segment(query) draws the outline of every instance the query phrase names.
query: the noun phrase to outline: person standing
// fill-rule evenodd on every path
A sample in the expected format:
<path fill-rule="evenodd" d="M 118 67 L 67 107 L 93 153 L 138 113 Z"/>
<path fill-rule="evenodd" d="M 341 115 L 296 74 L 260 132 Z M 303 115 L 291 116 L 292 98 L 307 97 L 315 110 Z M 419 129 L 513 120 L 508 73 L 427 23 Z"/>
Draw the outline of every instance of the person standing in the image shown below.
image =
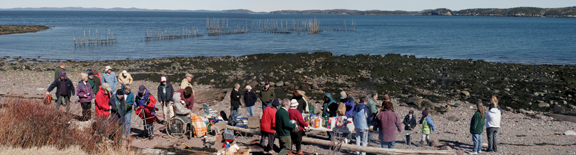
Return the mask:
<path fill-rule="evenodd" d="M 110 113 L 113 115 L 111 116 L 114 120 L 118 121 L 118 124 L 123 124 L 124 122 L 124 116 L 125 112 L 123 106 L 125 106 L 124 90 L 118 89 L 114 94 L 116 95 L 112 95 L 109 101 L 109 104 L 111 108 Z"/>
<path fill-rule="evenodd" d="M 270 106 L 274 98 L 275 100 L 276 96 L 273 88 L 270 87 L 270 83 L 268 81 L 266 82 L 265 83 L 264 88 L 262 90 L 259 94 L 258 99 L 259 97 L 262 102 L 262 110 L 264 111 L 267 106 Z"/>
<path fill-rule="evenodd" d="M 290 102 L 288 99 L 284 99 L 282 103 L 281 104 L 282 107 L 278 109 L 275 115 L 276 125 L 276 130 L 278 137 L 279 135 L 279 140 L 281 149 L 279 153 L 277 154 L 282 155 L 292 155 L 291 148 L 292 145 L 290 131 L 297 126 L 294 124 L 290 123 L 290 116 L 288 110 L 290 106 Z"/>
<path fill-rule="evenodd" d="M 129 73 L 128 74 L 126 70 L 123 70 L 121 74 L 118 77 L 118 81 L 121 85 L 121 88 L 120 89 L 124 90 L 125 85 L 131 85 L 133 81 L 133 79 Z"/>
<path fill-rule="evenodd" d="M 143 121 L 144 127 L 145 130 L 143 134 L 151 140 L 154 136 L 154 127 L 153 123 L 157 120 L 155 116 L 155 105 L 157 101 L 152 94 L 148 91 L 144 85 L 141 85 L 135 99 L 135 103 L 138 107 L 136 111 L 136 114 L 141 117 L 146 117 L 145 121 Z M 144 113 L 142 116 L 140 113 L 143 109 Z"/>
<path fill-rule="evenodd" d="M 369 136 L 368 135 L 369 131 L 368 121 L 371 114 L 370 110 L 367 106 L 368 98 L 365 96 L 360 99 L 360 103 L 356 105 L 355 106 L 353 112 L 353 122 L 355 127 L 356 135 L 356 145 L 361 146 L 367 146 Z M 366 155 L 366 152 L 361 152 L 362 155 Z M 356 154 L 360 153 L 356 150 Z"/>
<path fill-rule="evenodd" d="M 336 116 L 336 113 L 338 105 L 336 101 L 332 98 L 332 94 L 330 93 L 325 93 L 324 97 L 324 101 L 322 109 L 323 113 L 322 114 L 323 117 L 331 117 Z"/>
<path fill-rule="evenodd" d="M 58 80 L 60 76 L 60 74 L 65 72 L 65 63 L 63 62 L 59 62 L 59 65 L 56 69 L 55 67 L 54 77 L 54 81 Z"/>
<path fill-rule="evenodd" d="M 254 107 L 255 103 L 257 100 L 258 99 L 256 94 L 252 91 L 251 92 L 252 88 L 250 85 L 247 85 L 246 88 L 246 93 L 244 95 L 244 102 L 246 107 L 247 115 L 251 117 L 254 116 Z"/>
<path fill-rule="evenodd" d="M 164 120 L 168 120 L 174 116 L 173 103 L 173 97 L 174 89 L 171 84 L 167 83 L 167 78 L 164 76 L 161 77 L 161 82 L 157 89 L 159 103 L 162 105 L 162 108 L 164 116 Z"/>
<path fill-rule="evenodd" d="M 370 124 L 371 124 L 374 117 L 378 114 L 378 110 L 376 106 L 378 97 L 378 93 L 376 92 L 372 92 L 370 95 L 367 106 L 368 106 L 370 110 L 369 123 Z"/>
<path fill-rule="evenodd" d="M 276 124 L 276 120 L 275 116 L 277 109 L 280 104 L 279 100 L 276 98 L 274 98 L 271 104 L 272 105 L 265 108 L 267 109 L 264 109 L 262 117 L 260 121 L 261 125 L 260 127 L 261 129 L 262 134 L 261 139 L 261 146 L 268 149 L 268 153 L 270 154 L 274 153 L 273 146 L 274 146 L 274 142 L 275 136 L 274 138 Z M 268 139 L 268 146 L 266 146 L 265 140 Z"/>
<path fill-rule="evenodd" d="M 192 88 L 192 92 L 194 95 L 194 91 L 192 83 L 191 83 L 193 76 L 193 75 L 188 73 L 184 76 L 186 76 L 185 79 L 183 79 L 180 85 L 180 89 L 185 89 L 186 87 L 190 87 Z"/>
<path fill-rule="evenodd" d="M 401 123 L 399 116 L 392 110 L 394 105 L 390 102 L 384 102 L 384 106 L 382 111 L 378 114 L 375 121 L 374 130 L 376 130 L 380 129 L 379 132 L 379 139 L 381 143 L 381 147 L 384 148 L 393 149 L 395 145 L 396 133 L 396 131 L 401 132 L 402 132 Z"/>
<path fill-rule="evenodd" d="M 307 112 L 308 107 L 307 105 L 307 101 L 305 96 L 305 92 L 300 90 L 295 90 L 293 93 L 293 99 L 297 100 L 298 104 L 297 110 L 301 113 L 303 113 Z"/>
<path fill-rule="evenodd" d="M 135 102 L 135 97 L 133 93 L 131 93 L 131 89 L 130 86 L 125 86 L 124 89 L 124 93 L 125 103 L 124 108 L 127 108 L 123 110 L 125 111 L 124 118 L 124 124 L 123 128 L 124 134 L 125 136 L 129 136 L 131 131 L 131 123 L 132 109 Z"/>
<path fill-rule="evenodd" d="M 341 97 L 340 96 L 341 102 L 342 102 L 346 105 L 346 109 L 345 116 L 348 118 L 352 118 L 353 116 L 353 110 L 355 105 L 354 103 L 354 99 L 350 96 L 344 91 L 343 91 L 340 93 Z"/>
<path fill-rule="evenodd" d="M 426 109 L 422 111 L 422 117 L 420 121 L 417 123 L 422 124 L 422 138 L 420 142 L 419 146 L 423 146 L 423 142 L 427 140 L 427 144 L 430 144 L 430 139 L 429 135 L 431 134 L 431 131 L 435 131 L 435 126 L 430 116 L 429 117 L 428 109 Z"/>
<path fill-rule="evenodd" d="M 60 77 L 56 80 L 49 86 L 47 90 L 46 95 L 49 95 L 51 90 L 52 91 L 55 87 L 56 89 L 56 95 L 57 99 L 56 112 L 58 112 L 60 105 L 63 105 L 67 107 L 66 110 L 68 112 L 70 108 L 70 97 L 75 95 L 74 85 L 72 84 L 71 80 L 66 77 L 66 73 L 60 73 Z"/>
<path fill-rule="evenodd" d="M 483 130 L 485 123 L 485 112 L 483 106 L 481 102 L 480 101 L 477 105 L 478 110 L 476 111 L 471 120 L 470 131 L 470 132 L 473 136 L 472 138 L 474 145 L 472 152 L 469 153 L 471 154 L 478 154 L 480 150 L 481 152 L 482 142 L 482 136 Z"/>
<path fill-rule="evenodd" d="M 117 78 L 114 72 L 112 72 L 112 68 L 110 66 L 106 66 L 105 69 L 105 73 L 103 75 L 102 79 L 102 83 L 108 83 L 111 89 L 111 93 L 112 92 L 116 91 L 116 87 L 118 83 Z"/>
<path fill-rule="evenodd" d="M 297 153 L 294 154 L 304 155 L 302 154 L 304 154 L 301 149 L 302 137 L 304 133 L 303 129 L 305 128 L 303 127 L 309 127 L 309 126 L 304 120 L 302 116 L 302 113 L 296 108 L 300 106 L 299 105 L 298 101 L 296 99 L 292 99 L 291 102 L 290 108 L 288 111 L 290 118 L 290 120 L 295 120 L 300 128 L 299 129 L 297 132 L 291 132 L 291 134 L 290 135 L 293 143 L 296 147 Z"/>
<path fill-rule="evenodd" d="M 81 73 L 81 81 L 78 82 L 77 87 L 77 93 L 79 100 L 80 104 L 81 102 L 82 111 L 82 115 L 80 119 L 80 121 L 87 121 L 91 119 L 91 101 L 96 97 L 94 96 L 92 88 L 91 83 L 88 82 L 88 74 L 84 73 Z"/>
<path fill-rule="evenodd" d="M 485 114 L 486 118 L 486 129 L 488 141 L 488 147 L 487 152 L 497 152 L 497 134 L 500 127 L 500 122 L 502 114 L 501 112 L 502 111 L 497 108 L 498 103 L 498 99 L 494 96 L 493 95 L 490 101 L 491 105 L 488 112 Z"/>
<path fill-rule="evenodd" d="M 101 79 L 96 76 L 93 75 L 95 74 L 91 71 L 88 71 L 88 81 L 90 84 L 92 88 L 93 94 L 97 94 L 100 89 L 101 83 Z"/>
<path fill-rule="evenodd" d="M 108 83 L 104 83 L 100 88 L 100 89 L 96 95 L 95 98 L 95 114 L 100 117 L 103 118 L 104 118 L 108 117 L 110 113 L 110 109 L 112 108 L 109 104 L 111 93 L 110 94 L 111 89 Z"/>
<path fill-rule="evenodd" d="M 413 131 L 416 126 L 416 120 L 413 116 L 414 111 L 412 110 L 410 110 L 408 115 L 406 115 L 403 121 L 403 123 L 405 126 L 404 130 L 409 131 Z M 411 145 L 411 138 L 410 134 L 412 133 L 407 133 L 405 137 L 406 137 L 406 143 L 407 145 Z"/>
<path fill-rule="evenodd" d="M 239 92 L 240 84 L 236 83 L 234 86 L 234 88 L 232 90 L 230 98 L 231 98 L 231 102 L 230 100 L 231 106 L 231 117 L 234 118 L 239 114 L 239 108 L 241 104 L 240 99 L 241 97 Z"/>

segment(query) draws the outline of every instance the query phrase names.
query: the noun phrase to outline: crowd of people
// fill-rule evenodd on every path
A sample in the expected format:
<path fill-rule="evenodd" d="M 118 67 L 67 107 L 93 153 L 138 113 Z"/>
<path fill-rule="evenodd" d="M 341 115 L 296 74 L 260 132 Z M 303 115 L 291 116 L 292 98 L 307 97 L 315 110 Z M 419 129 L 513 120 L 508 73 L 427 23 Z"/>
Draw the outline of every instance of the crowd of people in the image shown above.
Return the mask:
<path fill-rule="evenodd" d="M 81 121 L 91 121 L 91 107 L 94 102 L 96 119 L 103 119 L 112 118 L 122 125 L 124 136 L 129 136 L 131 129 L 131 121 L 132 111 L 135 111 L 136 115 L 144 119 L 145 131 L 144 136 L 154 137 L 153 122 L 161 122 L 155 115 L 156 111 L 155 104 L 160 102 L 165 118 L 171 118 L 176 115 L 186 115 L 191 114 L 194 103 L 194 92 L 191 82 L 193 75 L 187 73 L 177 90 L 169 83 L 166 77 L 161 77 L 156 98 L 151 94 L 143 84 L 133 93 L 131 85 L 134 78 L 125 70 L 117 77 L 111 66 L 106 66 L 102 78 L 96 70 L 90 70 L 85 73 L 81 73 L 81 78 L 75 89 L 72 82 L 67 76 L 64 63 L 60 63 L 59 67 L 55 69 L 55 78 L 47 90 L 47 96 L 55 87 L 57 100 L 56 111 L 60 110 L 60 106 L 65 106 L 67 111 L 69 110 L 71 97 L 76 96 L 81 104 L 82 112 Z M 340 91 L 340 101 L 336 101 L 330 92 L 324 95 L 324 102 L 321 107 L 322 117 L 330 117 L 341 116 L 353 123 L 356 141 L 356 145 L 367 146 L 371 132 L 376 131 L 382 148 L 394 148 L 396 140 L 396 134 L 406 130 L 405 141 L 407 145 L 412 145 L 411 131 L 415 130 L 417 125 L 421 125 L 422 137 L 418 145 L 422 146 L 425 141 L 430 145 L 430 134 L 437 129 L 427 109 L 423 110 L 419 121 L 412 110 L 401 120 L 395 111 L 388 92 L 384 94 L 380 109 L 377 108 L 379 94 L 375 92 L 360 96 L 360 102 L 356 103 L 353 97 L 344 91 Z M 304 154 L 301 147 L 302 139 L 305 132 L 310 130 L 310 125 L 303 119 L 303 114 L 314 110 L 308 104 L 308 100 L 304 91 L 298 90 L 294 91 L 291 99 L 279 100 L 269 82 L 265 82 L 261 91 L 257 95 L 250 85 L 246 85 L 244 96 L 239 92 L 240 84 L 235 84 L 230 97 L 230 107 L 231 117 L 238 117 L 242 98 L 245 106 L 247 116 L 255 117 L 255 105 L 258 99 L 262 102 L 261 129 L 262 135 L 261 144 L 269 153 L 273 152 L 274 138 L 277 134 L 280 142 L 280 155 L 291 154 Z M 474 147 L 470 154 L 481 153 L 482 135 L 486 127 L 488 138 L 488 152 L 497 151 L 497 145 L 496 136 L 499 128 L 502 111 L 498 105 L 498 97 L 492 96 L 487 113 L 482 103 L 477 104 L 477 110 L 471 120 L 470 130 Z M 365 152 L 357 152 L 357 154 L 365 155 Z M 328 132 L 329 138 L 332 139 L 332 134 Z M 294 144 L 295 151 L 291 150 Z M 120 84 L 120 89 L 115 88 Z"/>
<path fill-rule="evenodd" d="M 178 90 L 174 89 L 171 84 L 167 82 L 167 78 L 163 76 L 160 80 L 157 96 L 152 95 L 144 85 L 140 85 L 134 93 L 131 86 L 133 79 L 129 73 L 125 70 L 118 76 L 113 72 L 113 68 L 109 66 L 105 66 L 104 72 L 101 77 L 97 70 L 90 70 L 85 73 L 81 73 L 81 79 L 77 84 L 75 88 L 72 82 L 67 76 L 65 65 L 62 61 L 55 70 L 55 78 L 48 88 L 46 94 L 48 95 L 56 88 L 55 95 L 57 99 L 56 108 L 56 112 L 60 111 L 60 106 L 65 106 L 68 113 L 70 106 L 70 101 L 73 96 L 76 96 L 81 105 L 82 109 L 80 121 L 89 121 L 93 119 L 111 119 L 121 125 L 123 136 L 129 136 L 131 132 L 131 122 L 133 110 L 136 115 L 144 120 L 145 131 L 141 136 L 154 137 L 153 123 L 158 122 L 163 122 L 157 118 L 155 104 L 160 103 L 162 107 L 164 118 L 170 118 L 177 114 L 183 113 L 190 114 L 194 104 L 194 97 L 191 82 L 193 76 L 187 73 Z M 95 107 L 94 111 L 96 118 L 92 118 L 92 107 L 93 103 Z M 177 98 L 177 103 L 173 100 Z M 120 85 L 119 89 L 115 88 Z"/>

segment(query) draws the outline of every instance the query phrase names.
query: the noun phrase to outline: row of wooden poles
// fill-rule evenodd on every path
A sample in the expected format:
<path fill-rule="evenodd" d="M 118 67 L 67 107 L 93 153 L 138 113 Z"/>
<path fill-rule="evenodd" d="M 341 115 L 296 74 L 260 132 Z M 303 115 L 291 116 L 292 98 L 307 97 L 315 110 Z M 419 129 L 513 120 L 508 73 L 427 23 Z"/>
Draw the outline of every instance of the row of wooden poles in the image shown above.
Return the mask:
<path fill-rule="evenodd" d="M 213 18 L 211 19 L 207 16 L 206 23 L 206 28 L 209 32 L 208 35 L 212 36 L 216 35 L 231 34 L 254 33 L 282 33 L 287 34 L 294 33 L 306 33 L 315 34 L 324 31 L 328 30 L 339 31 L 354 31 L 356 24 L 354 21 L 350 22 L 350 27 L 348 27 L 348 23 L 344 19 L 343 27 L 338 26 L 333 28 L 326 28 L 322 29 L 320 26 L 320 23 L 316 18 L 307 20 L 299 21 L 292 19 L 291 21 L 287 20 L 263 20 L 253 21 L 249 27 L 247 20 L 244 25 L 236 25 L 231 32 L 229 26 L 229 20 L 225 18 L 221 19 Z"/>
<path fill-rule="evenodd" d="M 292 19 L 292 21 L 286 20 L 264 20 L 252 21 L 252 22 L 249 28 L 247 20 L 244 25 L 237 25 L 231 30 L 229 27 L 229 20 L 225 18 L 221 19 L 211 18 L 207 17 L 206 24 L 206 28 L 209 36 L 250 33 L 278 33 L 282 34 L 299 33 L 297 34 L 303 33 L 314 34 L 332 29 L 334 31 L 354 31 L 356 23 L 352 21 L 349 28 L 346 21 L 344 21 L 343 27 L 338 26 L 334 28 L 327 28 L 321 29 L 319 21 L 316 18 L 307 20 L 299 21 Z M 191 29 L 182 28 L 182 32 L 171 33 L 166 31 L 167 30 L 150 32 L 146 30 L 145 41 L 164 40 L 179 39 L 183 38 L 200 37 L 204 36 L 204 33 L 192 27 Z M 113 33 L 109 31 L 104 35 L 99 35 L 97 29 L 94 35 L 92 35 L 90 30 L 88 30 L 88 38 L 86 38 L 86 32 L 84 29 L 84 35 L 81 37 L 77 37 L 73 32 L 74 46 L 108 44 L 114 44 L 119 42 L 114 38 Z M 95 35 L 95 39 L 91 37 Z"/>
<path fill-rule="evenodd" d="M 103 44 L 114 44 L 119 42 L 114 38 L 113 34 L 109 29 L 105 36 L 104 35 L 100 35 L 98 34 L 98 30 L 96 30 L 94 35 L 95 37 L 96 38 L 92 38 L 92 36 L 90 30 L 88 30 L 88 38 L 86 38 L 86 32 L 84 29 L 84 33 L 83 37 L 80 37 L 79 35 L 78 40 L 74 33 L 73 32 L 74 45 L 77 46 L 81 46 Z"/>
<path fill-rule="evenodd" d="M 170 33 L 165 30 L 163 32 L 161 31 L 154 31 L 153 33 L 149 33 L 147 29 L 146 31 L 145 38 L 146 41 L 158 40 L 162 40 L 179 39 L 183 38 L 200 37 L 204 35 L 203 32 L 199 32 L 197 28 L 195 31 L 193 27 L 190 31 L 190 29 L 186 29 L 184 28 L 183 27 L 182 32 L 176 33 Z"/>

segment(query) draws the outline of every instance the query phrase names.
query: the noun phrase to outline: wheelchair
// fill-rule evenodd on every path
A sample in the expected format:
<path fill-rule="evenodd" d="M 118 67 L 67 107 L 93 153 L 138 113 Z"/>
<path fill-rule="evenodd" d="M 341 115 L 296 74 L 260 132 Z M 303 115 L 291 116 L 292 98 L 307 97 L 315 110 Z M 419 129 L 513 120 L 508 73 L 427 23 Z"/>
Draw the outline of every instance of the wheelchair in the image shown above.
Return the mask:
<path fill-rule="evenodd" d="M 188 136 L 188 139 L 194 137 L 194 127 L 191 120 L 188 116 L 177 115 L 173 117 L 167 122 L 167 125 L 166 132 L 169 137 L 177 139 L 181 138 L 186 135 Z"/>

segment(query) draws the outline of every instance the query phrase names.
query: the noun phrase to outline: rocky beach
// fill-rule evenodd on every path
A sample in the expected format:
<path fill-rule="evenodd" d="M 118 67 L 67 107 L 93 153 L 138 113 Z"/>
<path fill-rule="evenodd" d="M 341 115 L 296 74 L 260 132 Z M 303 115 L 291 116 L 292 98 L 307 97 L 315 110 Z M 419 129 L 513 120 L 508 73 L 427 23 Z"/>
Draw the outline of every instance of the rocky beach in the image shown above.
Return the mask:
<path fill-rule="evenodd" d="M 304 90 L 318 113 L 322 102 L 323 94 L 327 92 L 337 95 L 343 89 L 356 98 L 376 90 L 380 95 L 389 91 L 395 104 L 396 113 L 401 117 L 405 117 L 409 110 L 414 110 L 417 118 L 425 107 L 432 110 L 431 116 L 438 129 L 431 134 L 432 145 L 424 147 L 406 146 L 403 136 L 398 135 L 396 149 L 454 149 L 459 154 L 470 151 L 472 146 L 469 124 L 474 111 L 473 105 L 478 102 L 488 105 L 490 96 L 495 95 L 500 99 L 500 105 L 504 111 L 500 131 L 498 135 L 499 149 L 496 154 L 575 154 L 576 136 L 569 134 L 576 129 L 574 118 L 576 106 L 575 94 L 576 80 L 575 66 L 557 65 L 537 65 L 515 64 L 467 60 L 454 60 L 430 58 L 417 58 L 413 56 L 395 54 L 373 55 L 334 56 L 329 52 L 282 54 L 261 54 L 233 57 L 203 57 L 100 61 L 66 61 L 66 71 L 75 85 L 81 73 L 91 69 L 96 69 L 103 73 L 104 66 L 111 66 L 116 74 L 126 69 L 134 78 L 134 86 L 145 85 L 154 95 L 161 76 L 167 76 L 169 81 L 177 86 L 187 72 L 194 75 L 193 81 L 195 86 L 197 108 L 204 103 L 210 105 L 212 109 L 228 112 L 230 88 L 236 83 L 243 85 L 251 85 L 259 91 L 265 81 L 271 81 L 278 98 L 290 98 L 293 90 Z M 0 81 L 0 98 L 20 97 L 37 99 L 42 98 L 48 86 L 52 81 L 53 72 L 58 62 L 34 59 L 27 59 L 4 57 L 0 62 L 0 74 L 4 76 Z M 130 145 L 139 148 L 153 148 L 158 146 L 182 148 L 181 142 L 201 148 L 200 139 L 182 140 L 171 140 L 158 131 L 159 136 L 152 140 L 134 138 Z M 326 154 L 328 147 L 309 144 L 304 144 L 303 149 L 307 152 Z M 133 116 L 133 127 L 142 130 L 141 120 Z M 310 132 L 309 136 L 320 138 L 327 138 L 324 133 Z M 378 147 L 377 136 L 373 135 L 370 146 Z M 250 143 L 259 138 L 255 136 L 242 142 Z M 73 103 L 73 108 L 79 113 L 80 106 Z M 421 135 L 416 133 L 413 139 L 419 140 Z M 256 107 L 261 108 L 261 104 L 257 103 Z M 162 129 L 162 125 L 158 125 L 157 129 Z M 199 114 L 204 112 L 195 109 Z M 257 114 L 261 113 L 261 109 L 257 110 Z"/>

